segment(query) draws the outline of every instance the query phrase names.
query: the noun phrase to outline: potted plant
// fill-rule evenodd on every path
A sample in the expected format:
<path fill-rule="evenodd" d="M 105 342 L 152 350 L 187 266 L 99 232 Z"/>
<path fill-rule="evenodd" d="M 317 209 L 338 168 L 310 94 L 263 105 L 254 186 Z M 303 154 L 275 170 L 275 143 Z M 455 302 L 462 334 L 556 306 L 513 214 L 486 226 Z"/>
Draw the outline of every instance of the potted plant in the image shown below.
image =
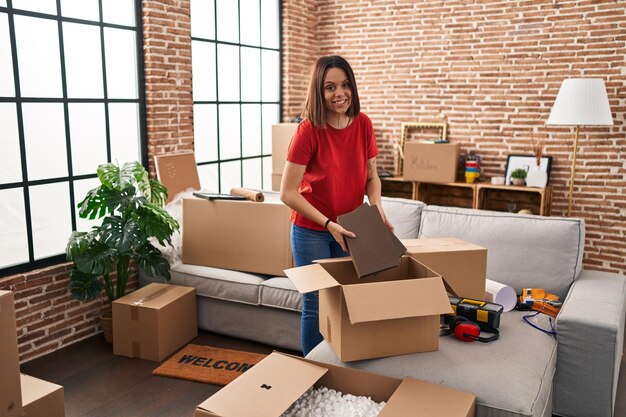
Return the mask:
<path fill-rule="evenodd" d="M 101 185 L 89 191 L 83 201 L 78 204 L 80 218 L 103 218 L 101 224 L 93 227 L 87 232 L 72 232 L 66 248 L 67 259 L 74 263 L 69 276 L 69 288 L 73 297 L 82 301 L 92 300 L 98 296 L 103 288 L 110 303 L 125 295 L 133 260 L 142 271 L 170 280 L 169 263 L 151 242 L 153 238 L 165 247 L 165 242 L 171 246 L 171 235 L 180 228 L 178 222 L 163 209 L 167 196 L 167 188 L 156 179 L 150 179 L 146 170 L 139 162 L 129 162 L 120 167 L 110 163 L 98 166 L 97 173 Z M 110 326 L 110 319 L 103 321 L 103 330 L 107 321 Z M 111 335 L 106 328 L 105 338 Z M 111 276 L 115 272 L 115 279 Z"/>
<path fill-rule="evenodd" d="M 514 185 L 524 185 L 527 174 L 527 170 L 523 168 L 517 168 L 511 172 L 511 183 Z"/>

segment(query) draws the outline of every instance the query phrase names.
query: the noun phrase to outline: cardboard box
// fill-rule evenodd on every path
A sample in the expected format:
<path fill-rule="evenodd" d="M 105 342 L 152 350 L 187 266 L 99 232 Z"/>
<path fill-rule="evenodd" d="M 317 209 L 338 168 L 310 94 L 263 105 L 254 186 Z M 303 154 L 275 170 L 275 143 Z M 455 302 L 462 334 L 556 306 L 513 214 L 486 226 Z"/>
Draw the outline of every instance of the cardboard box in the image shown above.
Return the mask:
<path fill-rule="evenodd" d="M 155 167 L 158 178 L 168 190 L 168 203 L 179 193 L 189 189 L 200 190 L 200 182 L 195 158 L 193 153 L 178 154 L 155 156 Z"/>
<path fill-rule="evenodd" d="M 274 352 L 202 403 L 195 410 L 194 417 L 278 417 L 312 386 L 332 388 L 346 394 L 371 397 L 376 402 L 388 402 L 378 416 L 382 417 L 431 417 L 435 416 L 456 417 L 473 417 L 475 413 L 475 396 L 470 393 L 410 378 L 399 379 L 331 365 Z"/>
<path fill-rule="evenodd" d="M 192 197 L 183 199 L 182 261 L 186 264 L 199 265 L 279 276 L 284 275 L 283 270 L 294 266 L 290 241 L 290 209 L 281 202 L 265 202 L 261 203 L 248 201 L 209 200 Z"/>
<path fill-rule="evenodd" d="M 280 187 L 282 179 L 282 174 L 277 174 L 273 173 L 272 176 L 272 181 L 271 190 L 274 191 L 280 191 Z"/>
<path fill-rule="evenodd" d="M 24 417 L 65 417 L 64 400 L 64 390 L 62 386 L 30 376 L 21 374 L 21 390 L 22 392 Z"/>
<path fill-rule="evenodd" d="M 479 300 L 485 300 L 485 293 L 487 262 L 487 249 L 456 238 L 430 238 L 428 239 L 405 239 L 401 241 L 407 248 L 407 254 L 441 275 L 458 296 L 465 298 L 471 298 Z"/>
<path fill-rule="evenodd" d="M 0 417 L 17 417 L 22 416 L 22 399 L 20 387 L 20 379 L 18 349 L 17 339 L 15 310 L 13 293 L 9 291 L 4 291 L 0 290 Z"/>
<path fill-rule="evenodd" d="M 403 178 L 406 180 L 426 182 L 447 183 L 455 182 L 459 156 L 459 145 L 456 143 L 436 143 L 406 142 L 404 146 Z"/>
<path fill-rule="evenodd" d="M 164 284 L 152 283 L 112 302 L 113 324 L 113 354 L 155 361 L 161 361 L 197 336 L 196 293 L 196 288 Z"/>
<path fill-rule="evenodd" d="M 296 130 L 298 125 L 297 123 L 280 123 L 272 126 L 272 173 L 282 175 L 287 153 L 288 147 L 292 137 Z"/>
<path fill-rule="evenodd" d="M 434 272 L 409 256 L 401 256 L 400 266 L 379 273 L 373 276 L 359 279 L 350 257 L 319 261 L 315 264 L 284 271 L 300 293 L 305 293 L 319 290 L 319 314 L 320 332 L 342 362 L 438 350 L 440 315 L 452 312 L 442 279 Z"/>

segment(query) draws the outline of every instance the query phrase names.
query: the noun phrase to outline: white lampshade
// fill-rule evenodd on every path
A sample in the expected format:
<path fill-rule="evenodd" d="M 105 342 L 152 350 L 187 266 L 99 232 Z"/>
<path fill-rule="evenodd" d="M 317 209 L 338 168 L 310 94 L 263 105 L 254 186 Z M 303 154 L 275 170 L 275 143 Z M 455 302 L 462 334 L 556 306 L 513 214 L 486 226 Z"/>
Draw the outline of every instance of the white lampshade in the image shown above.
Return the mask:
<path fill-rule="evenodd" d="M 613 125 L 612 115 L 605 86 L 604 80 L 600 79 L 582 78 L 575 79 L 565 79 L 561 86 L 550 114 L 547 125 Z"/>

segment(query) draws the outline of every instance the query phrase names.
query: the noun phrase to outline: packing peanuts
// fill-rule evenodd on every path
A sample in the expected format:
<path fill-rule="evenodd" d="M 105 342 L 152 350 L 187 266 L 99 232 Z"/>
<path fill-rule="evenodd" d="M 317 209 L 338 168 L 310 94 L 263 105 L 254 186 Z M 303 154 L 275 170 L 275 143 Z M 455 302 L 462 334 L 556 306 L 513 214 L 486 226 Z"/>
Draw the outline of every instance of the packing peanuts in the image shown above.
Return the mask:
<path fill-rule="evenodd" d="M 422 263 L 441 275 L 458 296 L 464 298 L 472 298 L 478 300 L 485 300 L 485 295 L 487 260 L 487 249 L 456 238 L 425 238 L 421 239 L 404 239 L 400 241 L 406 246 L 408 255 Z"/>
<path fill-rule="evenodd" d="M 459 155 L 459 145 L 456 143 L 440 143 L 406 142 L 404 148 L 403 179 L 408 180 L 422 182 L 449 183 L 456 181 L 456 177 Z"/>
<path fill-rule="evenodd" d="M 312 386 L 323 386 L 354 395 L 371 397 L 376 402 L 387 401 L 379 417 L 430 417 L 434 416 L 457 417 L 473 417 L 475 413 L 475 396 L 470 393 L 410 378 L 399 379 L 331 365 L 274 352 L 202 403 L 195 410 L 194 417 L 279 417 L 293 403 Z"/>
<path fill-rule="evenodd" d="M 311 265 L 285 270 L 287 275 L 299 292 L 305 293 L 319 290 L 319 309 L 320 331 L 339 359 L 344 362 L 412 353 L 438 350 L 440 315 L 452 312 L 443 282 L 439 275 L 409 256 L 401 256 L 399 266 L 359 280 L 353 263 L 350 258 L 328 259 Z"/>
<path fill-rule="evenodd" d="M 20 387 L 20 378 L 15 311 L 13 293 L 9 291 L 4 291 L 0 290 L 0 417 L 18 417 L 22 416 L 22 397 Z"/>
<path fill-rule="evenodd" d="M 161 361 L 197 336 L 196 295 L 196 288 L 180 286 L 152 283 L 112 302 L 113 322 L 113 352 L 117 355 L 132 357 L 155 361 Z"/>
<path fill-rule="evenodd" d="M 21 387 L 23 402 L 23 417 L 65 417 L 64 402 L 64 390 L 62 386 L 30 376 L 21 374 Z"/>
<path fill-rule="evenodd" d="M 260 203 L 249 201 L 209 200 L 192 197 L 183 199 L 183 229 L 182 260 L 184 264 L 198 265 L 279 276 L 284 275 L 283 270 L 293 266 L 290 238 L 291 225 L 289 208 L 281 202 L 267 202 Z"/>

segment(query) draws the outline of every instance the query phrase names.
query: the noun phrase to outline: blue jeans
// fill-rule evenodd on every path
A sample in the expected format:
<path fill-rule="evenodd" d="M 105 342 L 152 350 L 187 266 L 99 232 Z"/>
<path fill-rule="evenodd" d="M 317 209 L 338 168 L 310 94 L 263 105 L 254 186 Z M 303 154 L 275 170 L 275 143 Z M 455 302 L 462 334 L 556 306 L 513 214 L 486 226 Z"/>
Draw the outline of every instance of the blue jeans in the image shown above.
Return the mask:
<path fill-rule="evenodd" d="M 311 264 L 313 260 L 348 256 L 349 254 L 343 251 L 341 247 L 335 240 L 329 231 L 319 231 L 303 228 L 292 224 L 291 235 L 291 243 L 295 264 L 297 267 Z M 319 296 L 317 291 L 304 294 L 302 300 L 301 340 L 302 340 L 303 353 L 305 356 L 318 344 L 324 339 L 319 332 Z"/>

